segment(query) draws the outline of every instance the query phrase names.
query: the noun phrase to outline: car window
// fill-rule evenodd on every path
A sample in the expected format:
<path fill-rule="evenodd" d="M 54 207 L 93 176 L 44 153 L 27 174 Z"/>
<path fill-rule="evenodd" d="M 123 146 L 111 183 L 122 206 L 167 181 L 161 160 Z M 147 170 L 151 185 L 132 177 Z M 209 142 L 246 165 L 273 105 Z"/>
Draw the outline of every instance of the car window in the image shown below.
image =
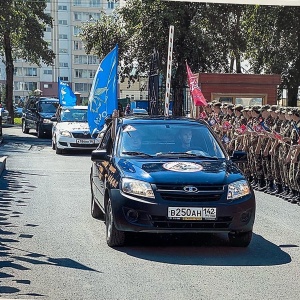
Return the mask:
<path fill-rule="evenodd" d="M 87 122 L 87 110 L 83 109 L 65 109 L 61 111 L 60 120 L 63 122 Z"/>
<path fill-rule="evenodd" d="M 57 108 L 59 104 L 57 101 L 57 103 L 55 102 L 43 102 L 45 101 L 41 102 L 40 101 L 38 111 L 44 113 L 55 113 Z"/>
<path fill-rule="evenodd" d="M 171 153 L 193 153 L 191 154 L 220 158 L 224 158 L 225 156 L 221 148 L 215 138 L 206 126 L 202 124 L 188 125 L 169 123 L 171 124 L 154 124 L 150 126 L 143 124 L 126 125 L 122 128 L 119 151 L 119 155 L 126 155 L 126 152 L 139 152 L 151 155 L 159 155 Z"/>
<path fill-rule="evenodd" d="M 113 145 L 111 135 L 111 128 L 109 128 L 105 133 L 101 141 L 98 149 L 106 149 L 108 154 L 110 154 L 112 153 L 112 149 Z"/>

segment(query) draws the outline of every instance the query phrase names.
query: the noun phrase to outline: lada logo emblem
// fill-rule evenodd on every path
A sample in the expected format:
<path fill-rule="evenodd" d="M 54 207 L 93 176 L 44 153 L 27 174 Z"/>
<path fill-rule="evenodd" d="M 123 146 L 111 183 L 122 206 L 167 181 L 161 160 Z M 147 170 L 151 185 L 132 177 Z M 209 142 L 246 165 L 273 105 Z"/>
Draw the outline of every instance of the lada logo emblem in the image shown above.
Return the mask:
<path fill-rule="evenodd" d="M 85 132 L 87 131 L 83 132 L 84 135 L 88 135 L 89 132 Z"/>
<path fill-rule="evenodd" d="M 184 191 L 188 193 L 192 193 L 193 192 L 194 193 L 198 191 L 198 189 L 196 187 L 192 186 L 185 186 L 183 189 Z"/>

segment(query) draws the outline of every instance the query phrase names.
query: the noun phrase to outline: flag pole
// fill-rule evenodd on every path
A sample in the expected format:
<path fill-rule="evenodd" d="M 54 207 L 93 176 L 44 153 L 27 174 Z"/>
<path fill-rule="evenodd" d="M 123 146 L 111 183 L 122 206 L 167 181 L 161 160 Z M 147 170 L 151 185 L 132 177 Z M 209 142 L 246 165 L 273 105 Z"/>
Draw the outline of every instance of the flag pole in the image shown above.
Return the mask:
<path fill-rule="evenodd" d="M 172 61 L 173 45 L 174 27 L 172 24 L 169 29 L 169 36 L 168 51 L 167 70 L 166 83 L 165 102 L 165 107 L 164 114 L 165 116 L 169 116 L 169 111 L 170 93 L 171 81 Z"/>

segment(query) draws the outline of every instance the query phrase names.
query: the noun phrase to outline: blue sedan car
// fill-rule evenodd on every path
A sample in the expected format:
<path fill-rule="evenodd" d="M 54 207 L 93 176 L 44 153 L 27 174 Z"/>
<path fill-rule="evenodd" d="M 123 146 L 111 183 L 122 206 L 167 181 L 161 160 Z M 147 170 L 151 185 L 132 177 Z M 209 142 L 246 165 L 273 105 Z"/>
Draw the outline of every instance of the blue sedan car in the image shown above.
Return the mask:
<path fill-rule="evenodd" d="M 230 158 L 209 125 L 203 121 L 183 118 L 140 116 L 127 116 L 110 123 L 104 132 L 99 147 L 91 154 L 92 164 L 90 178 L 92 198 L 91 203 L 91 213 L 93 217 L 105 221 L 107 244 L 112 247 L 125 245 L 127 232 L 168 233 L 210 233 L 223 232 L 228 233 L 229 242 L 232 246 L 247 247 L 251 241 L 253 226 L 255 218 L 255 199 L 254 192 L 243 174 L 237 166 L 235 162 L 245 162 L 247 158 L 246 152 L 236 151 Z"/>

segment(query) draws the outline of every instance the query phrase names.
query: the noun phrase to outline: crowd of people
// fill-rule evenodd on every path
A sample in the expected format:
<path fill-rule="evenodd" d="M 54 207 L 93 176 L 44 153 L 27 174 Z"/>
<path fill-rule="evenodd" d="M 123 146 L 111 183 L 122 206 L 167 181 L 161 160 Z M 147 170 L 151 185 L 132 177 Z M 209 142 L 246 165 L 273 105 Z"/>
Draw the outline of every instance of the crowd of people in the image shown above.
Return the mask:
<path fill-rule="evenodd" d="M 245 150 L 248 154 L 248 163 L 244 163 L 239 165 L 254 189 L 273 195 L 277 196 L 292 203 L 300 205 L 300 114 L 300 110 L 295 107 L 280 107 L 276 105 L 268 105 L 245 107 L 238 105 L 216 102 L 210 102 L 203 110 L 200 114 L 200 118 L 207 121 L 219 136 L 229 154 L 234 150 Z"/>

